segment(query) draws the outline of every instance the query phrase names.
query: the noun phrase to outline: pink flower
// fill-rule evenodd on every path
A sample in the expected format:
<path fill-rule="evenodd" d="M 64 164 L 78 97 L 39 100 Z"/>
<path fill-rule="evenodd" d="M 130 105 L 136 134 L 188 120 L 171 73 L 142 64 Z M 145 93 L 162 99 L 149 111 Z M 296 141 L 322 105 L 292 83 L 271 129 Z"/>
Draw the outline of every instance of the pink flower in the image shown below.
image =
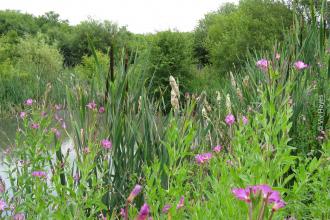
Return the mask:
<path fill-rule="evenodd" d="M 176 208 L 177 210 L 183 207 L 184 205 L 184 196 L 181 196 L 181 197 L 178 204 Z"/>
<path fill-rule="evenodd" d="M 93 100 L 92 102 L 88 103 L 86 106 L 90 109 L 92 110 L 96 108 L 96 104 Z"/>
<path fill-rule="evenodd" d="M 237 199 L 244 201 L 248 203 L 250 203 L 251 202 L 250 197 L 250 189 L 239 188 L 235 188 L 231 190 L 233 191 L 232 192 Z"/>
<path fill-rule="evenodd" d="M 267 71 L 268 69 L 269 62 L 265 59 L 262 59 L 256 62 L 256 66 L 263 71 Z"/>
<path fill-rule="evenodd" d="M 137 218 L 136 220 L 146 220 L 148 217 L 149 213 L 150 209 L 149 211 L 149 207 L 146 202 L 141 208 Z"/>
<path fill-rule="evenodd" d="M 33 171 L 32 174 L 32 176 L 42 178 L 46 178 L 47 176 L 46 172 L 42 171 Z"/>
<path fill-rule="evenodd" d="M 283 200 L 279 200 L 275 202 L 272 208 L 273 213 L 274 212 L 281 208 L 285 207 L 286 205 L 286 204 Z"/>
<path fill-rule="evenodd" d="M 269 197 L 270 193 L 271 195 L 272 193 L 273 192 L 271 187 L 265 184 L 261 184 L 263 185 L 257 185 L 252 187 L 253 193 L 256 194 L 261 193 L 264 199 L 265 198 Z"/>
<path fill-rule="evenodd" d="M 51 132 L 54 133 L 57 138 L 60 138 L 61 134 L 59 130 L 58 132 L 58 129 L 54 128 L 51 128 Z"/>
<path fill-rule="evenodd" d="M 55 108 L 57 111 L 62 109 L 62 105 L 58 104 L 55 104 Z"/>
<path fill-rule="evenodd" d="M 20 112 L 20 118 L 23 119 L 26 117 L 26 112 Z"/>
<path fill-rule="evenodd" d="M 98 111 L 100 112 L 98 113 L 104 113 L 105 112 L 105 108 L 101 106 Z"/>
<path fill-rule="evenodd" d="M 126 213 L 124 208 L 121 208 L 120 213 L 120 214 L 124 219 L 126 217 Z"/>
<path fill-rule="evenodd" d="M 279 53 L 276 53 L 275 58 L 277 60 L 279 60 L 281 56 L 280 55 Z"/>
<path fill-rule="evenodd" d="M 41 111 L 41 116 L 44 117 L 47 115 L 47 112 L 43 111 L 42 113 Z"/>
<path fill-rule="evenodd" d="M 14 215 L 13 220 L 25 220 L 25 216 L 24 213 L 18 213 Z"/>
<path fill-rule="evenodd" d="M 131 192 L 128 198 L 127 199 L 128 202 L 131 203 L 137 195 L 141 192 L 142 188 L 142 186 L 138 184 L 137 184 Z"/>
<path fill-rule="evenodd" d="M 162 209 L 162 213 L 167 214 L 165 213 L 169 213 L 168 212 L 171 207 L 171 205 L 169 204 L 168 204 L 164 205 L 164 207 Z"/>
<path fill-rule="evenodd" d="M 7 207 L 7 205 L 5 201 L 4 200 L 0 200 L 0 211 L 4 211 Z"/>
<path fill-rule="evenodd" d="M 111 149 L 112 147 L 112 142 L 111 141 L 107 139 L 103 139 L 101 142 L 102 147 L 106 149 Z"/>
<path fill-rule="evenodd" d="M 294 63 L 294 67 L 298 70 L 302 70 L 308 67 L 308 65 L 301 61 L 298 61 Z"/>
<path fill-rule="evenodd" d="M 199 164 L 204 164 L 204 163 L 209 161 L 212 157 L 212 153 L 206 153 L 202 154 L 197 154 L 195 157 L 196 162 Z"/>
<path fill-rule="evenodd" d="M 73 178 L 77 183 L 80 179 L 80 176 L 78 172 L 73 176 Z"/>
<path fill-rule="evenodd" d="M 37 123 L 32 123 L 31 126 L 31 128 L 36 129 L 37 129 L 41 126 Z"/>
<path fill-rule="evenodd" d="M 63 120 L 61 127 L 64 129 L 68 128 L 66 126 L 66 124 Z"/>
<path fill-rule="evenodd" d="M 25 102 L 26 105 L 31 106 L 33 104 L 33 100 L 29 98 L 29 100 L 28 98 Z"/>
<path fill-rule="evenodd" d="M 213 150 L 213 151 L 217 153 L 221 151 L 222 150 L 222 146 L 220 145 L 218 145 L 214 147 Z"/>
<path fill-rule="evenodd" d="M 234 125 L 235 119 L 234 115 L 230 114 L 228 114 L 225 119 L 225 121 L 230 127 L 233 123 Z"/>
<path fill-rule="evenodd" d="M 245 116 L 243 116 L 242 119 L 243 124 L 246 125 L 248 122 L 248 118 Z"/>
<path fill-rule="evenodd" d="M 87 147 L 86 146 L 83 150 L 83 153 L 87 154 L 90 153 L 90 149 Z"/>

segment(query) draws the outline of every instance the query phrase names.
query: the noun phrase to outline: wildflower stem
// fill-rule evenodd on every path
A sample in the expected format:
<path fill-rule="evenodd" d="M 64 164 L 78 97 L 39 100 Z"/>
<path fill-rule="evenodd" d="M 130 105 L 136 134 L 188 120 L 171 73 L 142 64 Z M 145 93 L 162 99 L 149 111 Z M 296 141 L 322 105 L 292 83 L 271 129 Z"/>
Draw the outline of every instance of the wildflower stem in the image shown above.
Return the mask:
<path fill-rule="evenodd" d="M 272 220 L 274 213 L 274 211 L 272 211 L 270 216 L 269 219 L 270 220 Z"/>
<path fill-rule="evenodd" d="M 249 220 L 252 220 L 253 212 L 253 206 L 251 201 L 249 204 Z"/>
<path fill-rule="evenodd" d="M 268 197 L 267 198 L 263 200 L 262 206 L 259 213 L 258 218 L 258 220 L 263 220 L 265 207 L 266 206 Z"/>

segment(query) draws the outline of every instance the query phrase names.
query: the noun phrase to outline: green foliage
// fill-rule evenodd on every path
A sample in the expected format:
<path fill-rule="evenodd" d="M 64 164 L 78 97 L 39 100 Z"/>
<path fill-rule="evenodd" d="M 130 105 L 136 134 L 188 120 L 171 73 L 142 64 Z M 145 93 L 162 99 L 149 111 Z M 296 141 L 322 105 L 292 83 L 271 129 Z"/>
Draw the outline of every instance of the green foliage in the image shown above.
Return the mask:
<path fill-rule="evenodd" d="M 287 29 L 292 23 L 292 13 L 283 3 L 259 0 L 246 0 L 240 2 L 237 7 L 231 4 L 223 5 L 218 11 L 207 14 L 203 20 L 201 20 L 195 31 L 195 42 L 199 43 L 194 45 L 195 53 L 201 64 L 206 64 L 211 62 L 219 72 L 224 73 L 235 67 L 239 68 L 244 64 L 247 53 L 253 51 L 270 50 L 275 38 L 279 41 L 283 40 L 283 30 Z"/>
<path fill-rule="evenodd" d="M 94 78 L 101 80 L 99 76 L 99 73 L 103 75 L 104 76 L 108 74 L 109 68 L 109 57 L 105 54 L 101 52 L 97 51 L 96 53 L 98 61 L 98 63 L 96 63 L 96 61 L 93 56 L 86 56 L 88 55 L 83 56 L 81 64 L 75 67 L 75 71 L 82 79 L 90 81 Z"/>
<path fill-rule="evenodd" d="M 21 103 L 26 99 L 32 97 L 37 99 L 41 98 L 46 90 L 47 83 L 55 84 L 58 76 L 62 70 L 62 57 L 56 48 L 45 43 L 42 36 L 37 37 L 17 38 L 8 34 L 0 39 L 0 43 L 1 47 L 0 52 L 0 92 L 0 99 L 2 103 L 7 103 L 7 105 L 1 105 L 1 111 L 10 109 L 14 105 Z M 62 96 L 59 93 L 57 97 Z"/>
<path fill-rule="evenodd" d="M 177 81 L 182 89 L 181 92 L 189 91 L 189 83 L 192 78 L 190 70 L 192 61 L 191 54 L 191 34 L 168 31 L 158 33 L 152 37 L 151 42 L 150 48 L 148 52 L 147 59 L 149 60 L 148 67 L 148 75 L 150 79 L 152 86 L 151 92 L 155 93 L 156 97 L 161 97 L 163 96 L 165 100 L 169 100 L 170 94 L 169 76 L 173 76 Z"/>

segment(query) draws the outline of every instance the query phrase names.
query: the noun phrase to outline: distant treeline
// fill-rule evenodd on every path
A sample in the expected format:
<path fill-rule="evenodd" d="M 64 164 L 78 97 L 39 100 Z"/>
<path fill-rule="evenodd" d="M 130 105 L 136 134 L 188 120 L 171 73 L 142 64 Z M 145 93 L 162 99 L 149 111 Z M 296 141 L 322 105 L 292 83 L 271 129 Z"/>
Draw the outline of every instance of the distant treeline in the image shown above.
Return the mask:
<path fill-rule="evenodd" d="M 164 31 L 153 34 L 134 34 L 125 27 L 109 21 L 86 20 L 76 25 L 70 25 L 68 21 L 60 19 L 60 15 L 52 11 L 40 16 L 35 16 L 11 10 L 0 11 L 0 99 L 5 100 L 14 96 L 24 98 L 15 90 L 17 81 L 24 79 L 36 82 L 29 76 L 38 76 L 39 84 L 56 78 L 58 73 L 68 69 L 74 69 L 76 73 L 80 73 L 90 79 L 95 68 L 93 64 L 91 45 L 98 51 L 105 73 L 108 69 L 108 55 L 110 46 L 114 51 L 116 64 L 124 56 L 145 58 L 145 70 L 153 80 L 153 85 L 157 93 L 161 90 L 165 91 L 168 86 L 168 78 L 171 74 L 178 80 L 184 91 L 199 91 L 211 88 L 215 90 L 221 86 L 221 81 L 230 70 L 234 72 L 244 65 L 247 56 L 252 53 L 271 50 L 275 42 L 280 44 L 287 32 L 293 24 L 293 13 L 301 13 L 300 17 L 308 22 L 308 15 L 312 13 L 318 13 L 318 7 L 310 9 L 307 1 L 286 2 L 262 0 L 241 0 L 238 5 L 229 3 L 220 6 L 219 9 L 206 14 L 196 25 L 193 32 L 181 32 L 173 30 Z"/>

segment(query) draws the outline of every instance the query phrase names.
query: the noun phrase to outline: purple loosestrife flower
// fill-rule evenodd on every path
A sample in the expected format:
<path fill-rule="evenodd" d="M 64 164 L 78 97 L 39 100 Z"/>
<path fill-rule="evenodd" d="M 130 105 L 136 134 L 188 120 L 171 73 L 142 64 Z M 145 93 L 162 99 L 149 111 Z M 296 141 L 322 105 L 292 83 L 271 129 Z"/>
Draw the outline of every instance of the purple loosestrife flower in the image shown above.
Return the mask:
<path fill-rule="evenodd" d="M 209 161 L 212 157 L 212 153 L 205 153 L 203 154 L 197 154 L 195 157 L 196 162 L 199 164 L 203 164 Z"/>
<path fill-rule="evenodd" d="M 55 109 L 58 111 L 62 109 L 62 105 L 59 104 L 55 104 Z"/>
<path fill-rule="evenodd" d="M 248 118 L 245 116 L 243 116 L 242 119 L 243 124 L 246 125 L 248 122 Z"/>
<path fill-rule="evenodd" d="M 149 207 L 147 203 L 144 203 L 144 204 L 141 208 L 139 213 L 136 219 L 137 220 L 146 220 L 148 218 L 149 212 L 149 210 L 150 212 Z"/>
<path fill-rule="evenodd" d="M 42 171 L 33 171 L 32 174 L 32 176 L 42 178 L 46 178 L 47 176 L 46 172 Z"/>
<path fill-rule="evenodd" d="M 142 186 L 138 184 L 137 183 L 131 192 L 128 198 L 127 197 L 127 202 L 131 203 L 137 195 L 141 192 L 142 188 Z"/>
<path fill-rule="evenodd" d="M 261 184 L 261 185 L 252 186 L 252 189 L 252 190 L 254 194 L 258 194 L 261 193 L 262 197 L 265 198 L 269 197 L 269 196 L 272 192 L 272 191 L 271 187 L 265 184 Z M 250 188 L 251 188 L 251 187 L 247 187 Z"/>
<path fill-rule="evenodd" d="M 181 197 L 178 204 L 177 205 L 176 209 L 179 210 L 177 209 L 181 209 L 184 205 L 184 196 L 181 196 Z"/>
<path fill-rule="evenodd" d="M 285 207 L 286 205 L 286 204 L 283 200 L 279 200 L 275 202 L 272 208 L 273 213 L 274 212 L 281 208 Z"/>
<path fill-rule="evenodd" d="M 34 101 L 30 98 L 26 100 L 25 103 L 26 105 L 31 106 L 32 106 L 33 102 Z"/>
<path fill-rule="evenodd" d="M 234 124 L 235 120 L 235 118 L 233 114 L 228 114 L 225 119 L 226 124 L 230 126 L 233 124 Z"/>
<path fill-rule="evenodd" d="M 31 128 L 36 129 L 38 129 L 40 127 L 38 123 L 32 123 L 31 126 Z"/>
<path fill-rule="evenodd" d="M 223 147 L 220 145 L 218 145 L 214 147 L 213 150 L 213 151 L 217 153 L 221 151 Z"/>
<path fill-rule="evenodd" d="M 55 128 L 51 128 L 51 132 L 55 134 L 56 138 L 60 138 L 61 134 L 59 130 Z"/>
<path fill-rule="evenodd" d="M 83 153 L 88 154 L 90 153 L 90 151 L 89 147 L 85 147 L 84 149 L 83 147 Z"/>
<path fill-rule="evenodd" d="M 102 106 L 101 106 L 98 111 L 100 114 L 101 112 L 101 114 L 105 112 L 105 108 Z"/>
<path fill-rule="evenodd" d="M 4 200 L 0 200 L 0 211 L 4 211 L 7 207 L 7 205 L 5 201 Z"/>
<path fill-rule="evenodd" d="M 124 208 L 121 208 L 120 210 L 120 214 L 124 219 L 126 217 L 126 213 Z"/>
<path fill-rule="evenodd" d="M 235 188 L 231 190 L 233 191 L 232 192 L 237 199 L 244 201 L 247 203 L 250 203 L 251 202 L 250 197 L 250 189 L 239 188 Z"/>
<path fill-rule="evenodd" d="M 112 142 L 111 141 L 107 139 L 103 139 L 101 142 L 102 147 L 106 149 L 111 149 L 112 147 Z"/>
<path fill-rule="evenodd" d="M 296 70 L 302 70 L 308 67 L 309 66 L 302 61 L 298 61 L 294 63 L 294 66 Z"/>
<path fill-rule="evenodd" d="M 268 203 L 271 203 L 281 200 L 281 197 L 279 192 L 273 190 L 269 196 L 268 199 Z"/>
<path fill-rule="evenodd" d="M 88 103 L 86 106 L 91 110 L 95 109 L 96 108 L 96 104 L 93 100 L 92 102 Z"/>
<path fill-rule="evenodd" d="M 13 216 L 13 220 L 25 220 L 25 216 L 24 213 L 18 213 Z"/>
<path fill-rule="evenodd" d="M 263 71 L 267 71 L 268 69 L 269 61 L 265 59 L 262 59 L 256 62 L 256 66 Z"/>
<path fill-rule="evenodd" d="M 20 118 L 23 119 L 25 118 L 27 114 L 25 113 L 27 112 L 20 112 Z"/>
<path fill-rule="evenodd" d="M 168 212 L 171 207 L 171 205 L 169 204 L 168 204 L 164 205 L 164 207 L 162 209 L 162 213 L 167 214 L 165 213 L 169 213 Z"/>

